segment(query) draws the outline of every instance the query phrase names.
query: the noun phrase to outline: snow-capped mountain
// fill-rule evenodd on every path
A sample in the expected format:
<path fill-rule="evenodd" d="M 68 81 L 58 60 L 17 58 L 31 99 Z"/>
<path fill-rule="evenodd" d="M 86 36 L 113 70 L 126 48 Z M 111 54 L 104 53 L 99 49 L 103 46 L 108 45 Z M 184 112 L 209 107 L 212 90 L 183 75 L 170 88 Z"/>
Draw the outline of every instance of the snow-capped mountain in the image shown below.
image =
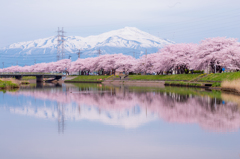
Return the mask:
<path fill-rule="evenodd" d="M 84 37 L 76 36 L 68 36 L 63 39 L 65 39 L 64 46 L 65 58 L 68 58 L 70 54 L 74 61 L 77 57 L 77 52 L 79 48 L 82 53 L 81 58 L 92 57 L 97 56 L 97 50 L 100 49 L 102 54 L 122 53 L 127 55 L 131 55 L 135 54 L 136 57 L 138 57 L 147 49 L 147 53 L 152 53 L 156 52 L 160 48 L 173 42 L 169 40 L 164 40 L 150 34 L 142 31 L 134 27 L 125 27 L 125 28 L 104 33 L 99 35 L 93 36 Z M 56 61 L 58 41 L 58 36 L 52 36 L 52 37 L 35 40 L 31 41 L 15 43 L 8 46 L 0 49 L 0 58 L 2 62 L 5 62 L 5 66 L 10 65 L 14 65 L 17 63 L 20 65 L 32 65 L 36 61 L 37 63 L 44 62 Z"/>

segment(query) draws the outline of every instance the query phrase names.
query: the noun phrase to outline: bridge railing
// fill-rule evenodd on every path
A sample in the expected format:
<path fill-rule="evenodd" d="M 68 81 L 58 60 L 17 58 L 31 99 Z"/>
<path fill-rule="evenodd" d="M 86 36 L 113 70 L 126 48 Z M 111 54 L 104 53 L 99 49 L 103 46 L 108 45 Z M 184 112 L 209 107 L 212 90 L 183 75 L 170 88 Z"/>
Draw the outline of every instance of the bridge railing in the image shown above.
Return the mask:
<path fill-rule="evenodd" d="M 0 72 L 0 75 L 65 75 L 62 73 L 56 73 L 42 72 Z"/>

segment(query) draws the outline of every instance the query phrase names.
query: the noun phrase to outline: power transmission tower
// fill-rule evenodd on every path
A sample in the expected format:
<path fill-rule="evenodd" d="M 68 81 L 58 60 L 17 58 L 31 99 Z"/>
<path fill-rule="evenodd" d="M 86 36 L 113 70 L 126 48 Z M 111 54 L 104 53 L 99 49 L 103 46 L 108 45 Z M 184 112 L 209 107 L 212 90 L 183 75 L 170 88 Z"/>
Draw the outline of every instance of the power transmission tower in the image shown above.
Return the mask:
<path fill-rule="evenodd" d="M 63 31 L 65 30 L 64 29 L 63 26 L 61 31 L 58 26 L 58 29 L 57 34 L 58 32 L 57 39 L 57 61 L 61 59 L 64 59 L 65 57 L 65 50 L 64 45 L 65 41 L 64 37 L 65 39 L 64 33 L 67 33 Z"/>
<path fill-rule="evenodd" d="M 80 55 L 83 53 L 80 52 L 80 48 L 79 51 L 77 53 L 79 59 L 80 59 Z"/>
<path fill-rule="evenodd" d="M 36 64 L 36 58 L 34 61 L 34 64 Z"/>
<path fill-rule="evenodd" d="M 4 62 L 2 62 L 3 66 L 3 70 L 4 68 Z"/>

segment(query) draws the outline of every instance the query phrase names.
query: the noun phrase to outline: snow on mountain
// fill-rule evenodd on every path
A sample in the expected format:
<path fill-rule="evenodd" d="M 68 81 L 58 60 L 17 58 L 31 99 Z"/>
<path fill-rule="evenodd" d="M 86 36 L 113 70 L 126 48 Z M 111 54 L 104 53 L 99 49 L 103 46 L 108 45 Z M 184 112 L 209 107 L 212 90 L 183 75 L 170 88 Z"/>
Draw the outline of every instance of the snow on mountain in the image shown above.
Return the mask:
<path fill-rule="evenodd" d="M 149 113 L 147 117 L 145 112 L 142 110 L 137 113 L 133 113 L 133 110 L 126 110 L 121 112 L 115 111 L 101 111 L 101 115 L 99 112 L 99 109 L 93 107 L 85 106 L 86 105 L 81 106 L 81 112 L 80 114 L 77 108 L 77 107 L 72 106 L 72 104 L 68 104 L 70 105 L 64 105 L 64 119 L 67 121 L 79 121 L 86 120 L 94 122 L 100 122 L 109 125 L 117 126 L 129 129 L 132 128 L 136 128 L 150 122 L 158 119 L 158 118 L 157 114 Z M 55 109 L 53 106 L 49 107 L 35 107 L 31 105 L 30 106 L 25 104 L 25 105 L 20 107 L 20 106 L 16 107 L 12 106 L 5 106 L 3 109 L 8 110 L 12 113 L 22 115 L 29 116 L 37 118 L 52 120 L 58 120 L 59 118 L 59 110 Z M 27 104 L 32 104 L 33 103 L 29 103 Z"/>
<path fill-rule="evenodd" d="M 156 52 L 160 48 L 173 42 L 169 40 L 164 40 L 150 34 L 142 31 L 134 27 L 125 27 L 125 28 L 104 33 L 99 35 L 93 36 L 84 37 L 76 36 L 71 36 L 65 37 L 64 50 L 65 48 L 65 58 L 71 55 L 74 61 L 77 57 L 76 53 L 79 48 L 83 53 L 82 57 L 84 58 L 93 56 L 97 56 L 96 51 L 101 48 L 101 53 L 106 54 L 120 53 L 132 55 L 134 51 L 138 58 L 147 48 L 148 53 L 152 53 Z M 0 49 L 0 57 L 4 63 L 5 61 L 7 65 L 13 65 L 18 60 L 18 65 L 29 65 L 33 64 L 36 58 L 37 63 L 41 62 L 45 62 L 56 61 L 57 47 L 58 43 L 58 39 L 55 35 L 47 38 L 39 39 L 31 41 L 15 43 L 8 46 Z"/>
<path fill-rule="evenodd" d="M 124 109 L 120 111 L 118 110 L 101 110 L 101 113 L 99 113 L 99 108 L 93 105 L 91 106 L 82 104 L 80 109 L 74 102 L 68 103 L 61 103 L 62 107 L 56 107 L 56 103 L 54 101 L 48 100 L 48 105 L 45 104 L 46 100 L 36 99 L 29 97 L 29 100 L 21 100 L 15 105 L 11 102 L 7 102 L 3 101 L 0 105 L 0 109 L 9 111 L 10 112 L 16 114 L 28 116 L 42 119 L 53 120 L 57 120 L 62 117 L 66 122 L 77 121 L 89 120 L 88 121 L 104 123 L 104 124 L 109 125 L 117 126 L 129 129 L 132 128 L 136 128 L 141 126 L 145 124 L 158 119 L 158 115 L 151 112 L 146 112 L 146 110 L 141 108 L 138 106 L 133 107 L 128 109 Z M 42 101 L 37 104 L 35 100 Z M 11 94 L 7 94 L 7 96 L 9 95 Z"/>

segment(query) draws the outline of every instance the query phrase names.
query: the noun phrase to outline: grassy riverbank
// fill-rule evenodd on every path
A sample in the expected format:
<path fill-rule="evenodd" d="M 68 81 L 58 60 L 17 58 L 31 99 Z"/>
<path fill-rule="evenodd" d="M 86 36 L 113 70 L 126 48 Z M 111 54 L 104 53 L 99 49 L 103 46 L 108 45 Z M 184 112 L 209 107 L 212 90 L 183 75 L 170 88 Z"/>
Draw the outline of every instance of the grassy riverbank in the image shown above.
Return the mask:
<path fill-rule="evenodd" d="M 74 78 L 70 80 L 64 80 L 67 82 L 74 82 L 72 83 L 77 82 L 89 82 L 91 83 L 96 82 L 100 82 L 108 78 L 109 77 L 111 77 L 106 75 L 107 76 L 102 75 L 104 76 L 99 76 L 95 75 L 97 76 L 93 76 L 87 75 L 89 76 L 81 75 L 81 76 L 77 76 Z"/>
<path fill-rule="evenodd" d="M 225 73 L 207 74 L 185 74 L 167 75 L 130 75 L 124 80 L 134 80 L 153 81 L 174 81 L 197 82 L 212 82 L 212 83 L 216 82 L 220 82 L 230 80 L 240 79 L 240 72 L 228 72 L 230 73 Z M 96 81 L 100 80 L 113 79 L 115 78 L 109 78 L 110 77 L 117 77 L 115 76 L 87 76 L 81 75 L 83 76 L 75 76 L 75 78 L 67 81 L 92 81 L 94 80 Z M 119 80 L 119 78 L 117 78 L 115 79 Z"/>
<path fill-rule="evenodd" d="M 221 87 L 221 83 L 224 81 L 232 81 L 238 79 L 240 79 L 240 72 L 230 72 L 228 73 L 205 74 L 186 74 L 166 75 L 130 75 L 123 79 L 125 80 L 132 81 L 165 81 L 166 86 L 167 85 L 192 86 L 198 86 L 196 87 L 204 86 Z M 118 76 L 74 76 L 76 77 L 70 80 L 65 80 L 68 82 L 73 82 L 77 83 L 78 82 L 83 82 L 81 83 L 87 82 L 91 83 L 98 82 L 106 80 L 114 81 L 115 80 L 120 80 L 119 78 L 115 78 Z M 236 88 L 235 83 L 233 84 L 228 83 L 228 87 L 226 88 Z M 226 87 L 226 86 L 227 85 L 223 86 Z"/>
<path fill-rule="evenodd" d="M 233 80 L 223 81 L 221 84 L 221 88 L 222 90 L 235 93 L 240 94 L 240 79 L 236 79 L 238 80 Z"/>
<path fill-rule="evenodd" d="M 220 81 L 218 82 L 226 81 L 230 81 L 238 79 L 240 79 L 240 72 L 230 72 L 226 73 L 223 73 L 209 74 L 200 79 L 198 80 L 200 81 L 204 81 L 202 82 L 207 81 Z"/>
<path fill-rule="evenodd" d="M 189 81 L 194 79 L 201 75 L 202 74 L 178 74 L 174 75 L 130 75 L 128 76 L 129 80 L 157 80 L 172 81 Z"/>
<path fill-rule="evenodd" d="M 0 89 L 10 89 L 19 88 L 19 84 L 12 79 L 0 79 Z"/>
<path fill-rule="evenodd" d="M 227 73 L 220 73 L 212 74 L 214 73 L 208 74 L 185 74 L 167 75 L 129 75 L 129 80 L 157 80 L 174 81 L 190 81 L 195 80 L 198 82 L 220 82 L 228 80 L 233 80 L 240 79 L 240 72 L 229 72 Z"/>

